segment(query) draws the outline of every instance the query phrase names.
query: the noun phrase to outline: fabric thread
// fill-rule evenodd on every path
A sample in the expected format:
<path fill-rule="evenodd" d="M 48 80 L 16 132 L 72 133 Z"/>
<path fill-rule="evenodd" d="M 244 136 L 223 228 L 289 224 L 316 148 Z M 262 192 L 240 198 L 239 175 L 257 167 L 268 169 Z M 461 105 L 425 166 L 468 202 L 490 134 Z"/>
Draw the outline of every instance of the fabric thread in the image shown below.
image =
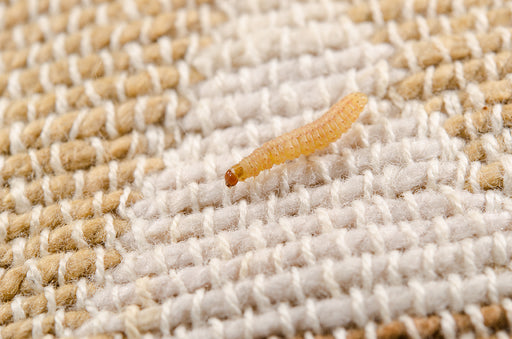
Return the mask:
<path fill-rule="evenodd" d="M 351 338 L 508 336 L 512 325 L 511 254 L 512 191 L 511 154 L 511 8 L 508 1 L 432 0 L 319 1 L 219 0 L 41 1 L 23 0 L 0 4 L 0 337 L 13 338 L 53 336 L 225 338 Z M 365 93 L 370 99 L 359 119 L 345 135 L 325 149 L 275 167 L 230 189 L 224 186 L 223 172 L 262 143 L 314 120 L 345 95 L 356 90 Z"/>

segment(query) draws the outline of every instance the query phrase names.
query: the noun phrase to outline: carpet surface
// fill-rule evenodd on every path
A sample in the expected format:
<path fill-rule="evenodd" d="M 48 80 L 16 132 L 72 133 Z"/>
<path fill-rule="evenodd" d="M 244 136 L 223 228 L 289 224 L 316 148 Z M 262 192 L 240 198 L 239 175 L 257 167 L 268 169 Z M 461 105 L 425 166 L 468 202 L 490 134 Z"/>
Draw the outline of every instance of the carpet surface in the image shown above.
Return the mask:
<path fill-rule="evenodd" d="M 309 1 L 247 0 L 0 0 L 0 337 L 92 337 L 265 338 L 350 338 L 509 337 L 512 326 L 512 80 L 512 3 L 504 0 L 335 0 Z M 343 96 L 358 91 L 369 95 L 368 105 L 352 128 L 328 148 L 275 167 L 231 188 L 225 187 L 224 172 L 264 142 L 316 119 Z"/>

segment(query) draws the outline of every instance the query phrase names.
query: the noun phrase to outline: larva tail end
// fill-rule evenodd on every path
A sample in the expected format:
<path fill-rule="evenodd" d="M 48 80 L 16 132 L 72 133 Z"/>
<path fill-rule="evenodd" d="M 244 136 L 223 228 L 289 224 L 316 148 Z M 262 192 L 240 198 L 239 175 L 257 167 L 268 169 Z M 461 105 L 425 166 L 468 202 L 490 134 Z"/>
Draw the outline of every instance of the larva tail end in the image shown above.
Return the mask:
<path fill-rule="evenodd" d="M 226 171 L 225 176 L 225 180 L 226 186 L 230 187 L 235 186 L 238 182 L 238 178 L 232 170 L 233 169 L 230 169 Z"/>
<path fill-rule="evenodd" d="M 362 93 L 357 93 L 357 94 L 359 101 L 359 102 L 362 107 L 366 106 L 367 102 L 368 102 L 368 98 L 366 94 Z"/>
<path fill-rule="evenodd" d="M 355 92 L 344 98 L 348 98 L 351 101 L 355 103 L 360 111 L 362 111 L 366 105 L 368 101 L 368 98 L 366 94 L 358 92 Z"/>

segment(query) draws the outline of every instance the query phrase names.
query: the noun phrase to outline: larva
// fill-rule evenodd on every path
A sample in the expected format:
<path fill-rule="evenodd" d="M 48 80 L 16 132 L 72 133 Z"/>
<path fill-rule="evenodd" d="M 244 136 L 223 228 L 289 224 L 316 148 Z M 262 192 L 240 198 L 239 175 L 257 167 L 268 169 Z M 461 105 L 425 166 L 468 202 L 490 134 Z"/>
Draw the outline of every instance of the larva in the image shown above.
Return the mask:
<path fill-rule="evenodd" d="M 316 151 L 324 148 L 337 139 L 355 122 L 364 108 L 368 100 L 366 95 L 362 93 L 351 93 L 343 98 L 335 104 L 324 114 L 316 120 L 304 126 L 282 135 L 265 143 L 228 170 L 225 175 L 225 182 L 227 186 L 233 186 L 242 181 L 250 177 L 256 176 L 262 171 L 270 168 L 274 165 L 280 164 L 288 160 L 294 159 L 303 154 L 308 155 Z"/>

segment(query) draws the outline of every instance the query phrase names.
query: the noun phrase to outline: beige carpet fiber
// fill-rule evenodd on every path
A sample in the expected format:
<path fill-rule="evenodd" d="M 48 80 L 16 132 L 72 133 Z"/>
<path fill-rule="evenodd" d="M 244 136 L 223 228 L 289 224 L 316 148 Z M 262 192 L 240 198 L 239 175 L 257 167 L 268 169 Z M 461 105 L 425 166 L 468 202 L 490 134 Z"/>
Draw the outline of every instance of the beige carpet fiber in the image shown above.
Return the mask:
<path fill-rule="evenodd" d="M 504 0 L 324 0 L 312 1 L 246 0 L 0 0 L 0 334 L 0 338 L 105 336 L 110 337 L 246 338 L 283 337 L 353 338 L 510 337 L 512 318 L 512 3 Z M 264 142 L 314 120 L 346 94 L 360 91 L 370 99 L 359 119 L 343 137 L 324 150 L 275 167 L 228 189 L 224 183 L 224 172 Z"/>

